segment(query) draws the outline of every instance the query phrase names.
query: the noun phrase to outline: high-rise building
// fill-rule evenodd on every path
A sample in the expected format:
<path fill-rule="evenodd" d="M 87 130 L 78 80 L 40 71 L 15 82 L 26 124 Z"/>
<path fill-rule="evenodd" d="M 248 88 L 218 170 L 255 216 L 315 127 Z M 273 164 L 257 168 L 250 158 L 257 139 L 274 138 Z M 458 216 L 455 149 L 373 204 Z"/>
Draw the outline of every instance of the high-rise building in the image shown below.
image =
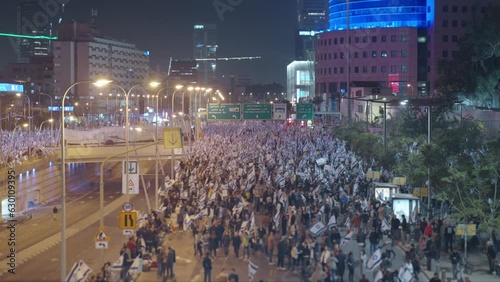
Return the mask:
<path fill-rule="evenodd" d="M 57 26 L 61 21 L 64 5 L 56 1 L 21 0 L 17 5 L 17 33 L 21 35 L 36 36 L 57 36 Z M 16 43 L 17 47 L 17 63 L 29 63 L 32 56 L 48 56 L 52 54 L 52 41 L 47 39 L 18 38 Z"/>
<path fill-rule="evenodd" d="M 477 18 L 491 5 L 500 5 L 498 1 L 488 0 L 365 0 L 329 0 L 329 31 L 316 35 L 316 88 L 315 93 L 322 96 L 327 100 L 335 94 L 347 92 L 347 82 L 376 82 L 382 87 L 391 87 L 393 95 L 406 96 L 428 96 L 434 93 L 433 84 L 438 79 L 437 66 L 439 61 L 451 59 L 458 48 L 458 41 L 469 29 Z"/>
<path fill-rule="evenodd" d="M 193 28 L 193 57 L 198 63 L 198 83 L 205 85 L 214 84 L 216 80 L 216 69 L 217 47 L 218 49 L 217 41 L 216 24 L 195 24 Z"/>
<path fill-rule="evenodd" d="M 295 56 L 297 60 L 306 60 L 310 58 L 309 53 L 314 50 L 314 36 L 315 34 L 328 28 L 328 0 L 297 0 L 297 28 L 296 37 Z"/>
<path fill-rule="evenodd" d="M 59 38 L 54 43 L 54 79 L 56 87 L 56 99 L 61 97 L 66 89 L 72 84 L 79 81 L 96 80 L 102 78 L 113 80 L 115 82 L 104 90 L 89 84 L 81 84 L 73 88 L 69 96 L 84 103 L 91 105 L 88 114 L 105 113 L 109 114 L 123 108 L 125 99 L 123 91 L 116 86 L 117 84 L 126 90 L 137 84 L 145 83 L 149 76 L 149 52 L 138 49 L 134 44 L 104 36 L 89 23 L 74 23 L 64 23 L 59 26 Z M 147 94 L 144 89 L 136 88 L 129 98 L 129 107 L 140 114 L 144 111 L 144 99 L 143 95 Z"/>
<path fill-rule="evenodd" d="M 197 62 L 192 60 L 171 60 L 169 66 L 168 77 L 177 83 L 182 84 L 196 84 L 198 80 L 198 73 Z"/>

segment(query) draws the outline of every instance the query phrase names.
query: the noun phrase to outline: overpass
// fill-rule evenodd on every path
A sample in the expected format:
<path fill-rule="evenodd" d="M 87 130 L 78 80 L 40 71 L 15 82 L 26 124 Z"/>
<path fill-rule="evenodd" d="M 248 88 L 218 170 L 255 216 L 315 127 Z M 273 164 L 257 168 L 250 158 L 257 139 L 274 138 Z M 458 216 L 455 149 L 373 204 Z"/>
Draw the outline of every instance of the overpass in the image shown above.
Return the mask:
<path fill-rule="evenodd" d="M 126 151 L 126 145 L 114 145 L 110 146 L 67 146 L 66 151 L 66 163 L 92 163 L 101 162 L 109 156 L 117 154 Z M 129 153 L 129 160 L 155 160 L 156 158 L 155 146 L 151 145 L 150 147 L 144 148 L 131 153 Z M 171 149 L 166 149 L 160 144 L 158 147 L 158 152 L 161 160 L 171 159 Z M 176 159 L 182 158 L 182 149 L 174 149 L 174 155 Z M 126 161 L 126 155 L 114 157 L 108 161 Z M 138 145 L 130 144 L 129 148 L 139 147 L 144 144 Z"/>

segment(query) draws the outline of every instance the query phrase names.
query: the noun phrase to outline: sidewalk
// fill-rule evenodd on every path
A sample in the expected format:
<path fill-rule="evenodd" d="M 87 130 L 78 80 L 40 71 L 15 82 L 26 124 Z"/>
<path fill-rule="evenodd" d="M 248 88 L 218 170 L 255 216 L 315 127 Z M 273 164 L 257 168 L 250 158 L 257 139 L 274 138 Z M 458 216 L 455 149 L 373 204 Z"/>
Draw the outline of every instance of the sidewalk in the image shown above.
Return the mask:
<path fill-rule="evenodd" d="M 473 282 L 496 282 L 500 281 L 500 277 L 497 275 L 493 275 L 489 274 L 489 267 L 487 258 L 485 252 L 479 251 L 474 251 L 472 252 L 468 252 L 468 259 L 469 263 L 473 266 L 474 270 L 470 275 L 464 274 L 464 278 L 467 277 Z M 450 253 L 443 253 L 440 258 L 440 260 L 432 260 L 432 271 L 427 270 L 425 263 L 422 262 L 422 273 L 428 280 L 434 276 L 434 272 L 438 272 L 441 279 L 442 279 L 442 271 L 446 272 L 446 279 L 442 282 L 454 282 L 458 279 L 452 279 L 452 267 L 451 262 L 449 258 Z M 397 245 L 403 252 L 410 251 L 410 242 L 404 245 L 398 241 Z"/>

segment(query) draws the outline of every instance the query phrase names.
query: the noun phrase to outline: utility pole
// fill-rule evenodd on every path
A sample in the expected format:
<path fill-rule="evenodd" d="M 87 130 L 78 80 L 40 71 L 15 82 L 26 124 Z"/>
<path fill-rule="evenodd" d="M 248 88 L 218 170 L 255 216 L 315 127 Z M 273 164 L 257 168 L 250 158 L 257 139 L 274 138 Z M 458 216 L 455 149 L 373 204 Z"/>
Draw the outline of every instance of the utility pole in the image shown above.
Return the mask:
<path fill-rule="evenodd" d="M 346 0 L 347 7 L 346 12 L 347 10 L 346 17 L 346 26 L 347 24 L 346 32 L 347 40 L 346 38 L 347 50 L 347 84 L 346 88 L 348 100 L 348 125 L 351 126 L 352 124 L 352 102 L 351 97 L 350 82 L 351 78 L 350 67 L 351 62 L 350 53 L 350 4 L 349 0 Z"/>

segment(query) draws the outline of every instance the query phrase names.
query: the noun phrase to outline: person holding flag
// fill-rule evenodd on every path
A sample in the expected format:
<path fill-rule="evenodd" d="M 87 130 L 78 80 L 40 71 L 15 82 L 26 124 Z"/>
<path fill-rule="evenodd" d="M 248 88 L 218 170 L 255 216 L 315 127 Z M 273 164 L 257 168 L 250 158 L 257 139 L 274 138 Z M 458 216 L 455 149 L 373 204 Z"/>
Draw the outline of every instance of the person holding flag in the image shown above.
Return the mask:
<path fill-rule="evenodd" d="M 248 262 L 249 262 L 248 266 L 249 276 L 249 281 L 253 281 L 253 280 L 258 268 L 258 266 L 253 263 L 249 260 Z"/>

